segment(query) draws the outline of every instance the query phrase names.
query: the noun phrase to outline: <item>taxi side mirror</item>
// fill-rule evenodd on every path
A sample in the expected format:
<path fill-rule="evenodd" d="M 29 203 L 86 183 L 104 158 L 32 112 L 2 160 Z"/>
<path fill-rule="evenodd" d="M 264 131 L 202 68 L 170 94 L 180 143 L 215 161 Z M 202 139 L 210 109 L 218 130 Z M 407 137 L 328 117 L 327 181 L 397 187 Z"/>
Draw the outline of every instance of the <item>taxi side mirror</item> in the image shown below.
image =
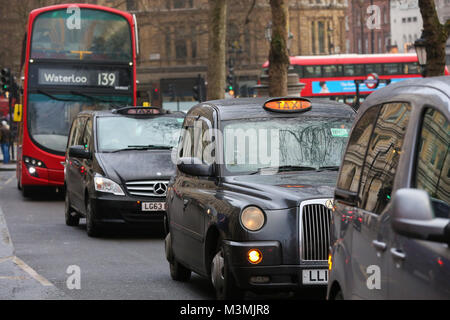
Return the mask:
<path fill-rule="evenodd" d="M 212 164 L 207 164 L 200 160 L 201 159 L 190 157 L 186 157 L 179 159 L 177 166 L 177 168 L 182 172 L 189 175 L 196 176 L 201 176 L 206 177 L 213 176 L 214 172 Z"/>
<path fill-rule="evenodd" d="M 78 145 L 74 145 L 76 146 L 71 146 L 69 149 L 69 156 L 71 157 L 83 159 L 91 159 L 92 157 L 91 153 L 87 150 L 86 150 L 84 146 Z"/>
<path fill-rule="evenodd" d="M 438 242 L 450 243 L 450 220 L 443 218 L 436 218 L 434 214 L 433 207 L 429 196 L 426 191 L 418 189 L 399 189 L 395 194 L 393 198 L 393 214 L 392 225 L 394 230 L 399 234 L 412 238 Z"/>

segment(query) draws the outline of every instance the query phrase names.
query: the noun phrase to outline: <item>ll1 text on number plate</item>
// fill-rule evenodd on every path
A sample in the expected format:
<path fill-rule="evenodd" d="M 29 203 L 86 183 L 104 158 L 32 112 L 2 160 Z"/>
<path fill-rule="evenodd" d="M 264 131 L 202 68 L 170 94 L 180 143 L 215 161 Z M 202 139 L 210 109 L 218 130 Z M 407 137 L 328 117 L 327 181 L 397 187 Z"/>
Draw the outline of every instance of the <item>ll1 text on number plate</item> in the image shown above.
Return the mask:
<path fill-rule="evenodd" d="M 164 211 L 166 210 L 166 206 L 165 202 L 142 202 L 142 211 L 146 212 L 157 211 Z"/>
<path fill-rule="evenodd" d="M 326 269 L 313 269 L 309 270 L 303 270 L 302 273 L 303 284 L 314 285 L 314 284 L 318 285 L 322 284 L 326 285 L 328 282 L 328 270 Z"/>

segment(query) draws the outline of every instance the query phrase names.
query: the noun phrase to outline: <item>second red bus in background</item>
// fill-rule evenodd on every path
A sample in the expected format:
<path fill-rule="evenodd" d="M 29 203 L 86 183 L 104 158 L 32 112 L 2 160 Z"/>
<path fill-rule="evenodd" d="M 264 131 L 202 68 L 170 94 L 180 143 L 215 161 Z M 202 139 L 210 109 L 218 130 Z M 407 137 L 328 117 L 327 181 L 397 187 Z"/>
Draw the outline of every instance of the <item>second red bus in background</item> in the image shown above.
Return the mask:
<path fill-rule="evenodd" d="M 306 84 L 301 93 L 301 97 L 323 97 L 353 105 L 356 98 L 356 86 L 354 80 L 365 80 L 369 74 L 377 74 L 380 80 L 389 80 L 392 83 L 413 78 L 422 77 L 417 55 L 413 53 L 411 54 L 369 54 L 365 55 L 357 54 L 351 54 L 320 56 L 300 56 L 290 57 L 291 68 L 290 73 L 298 73 L 300 82 Z M 361 101 L 375 90 L 386 86 L 386 83 L 381 82 L 376 89 L 370 89 L 363 83 L 359 85 L 359 90 Z M 263 72 L 267 74 L 268 62 L 263 65 Z M 446 67 L 445 74 L 449 74 Z"/>

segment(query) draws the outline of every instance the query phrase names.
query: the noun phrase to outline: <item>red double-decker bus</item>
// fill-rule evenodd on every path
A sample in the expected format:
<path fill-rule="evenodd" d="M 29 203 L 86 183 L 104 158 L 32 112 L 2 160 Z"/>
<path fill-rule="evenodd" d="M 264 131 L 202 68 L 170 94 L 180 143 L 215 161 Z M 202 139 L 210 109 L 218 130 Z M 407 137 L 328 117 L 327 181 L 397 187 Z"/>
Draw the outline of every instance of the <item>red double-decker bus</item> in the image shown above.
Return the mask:
<path fill-rule="evenodd" d="M 136 18 L 131 14 L 111 8 L 86 4 L 63 4 L 34 10 L 29 14 L 28 29 L 24 42 L 23 95 L 23 117 L 19 127 L 17 175 L 19 189 L 27 196 L 33 187 L 49 186 L 59 188 L 64 186 L 64 158 L 71 122 L 80 111 L 107 109 L 136 104 L 136 58 L 138 47 Z"/>
<path fill-rule="evenodd" d="M 380 80 L 389 80 L 392 83 L 416 77 L 422 77 L 416 54 L 343 54 L 341 55 L 315 56 L 301 56 L 289 57 L 292 69 L 290 72 L 298 73 L 300 82 L 306 84 L 300 93 L 304 97 L 322 97 L 329 98 L 350 104 L 354 104 L 356 93 L 356 89 L 355 80 L 364 80 L 371 74 L 376 74 Z M 359 91 L 361 100 L 375 90 L 386 86 L 386 81 L 381 81 L 376 89 L 371 89 L 362 82 L 359 86 Z M 263 66 L 263 72 L 267 73 L 268 61 Z M 449 74 L 446 67 L 445 75 Z"/>

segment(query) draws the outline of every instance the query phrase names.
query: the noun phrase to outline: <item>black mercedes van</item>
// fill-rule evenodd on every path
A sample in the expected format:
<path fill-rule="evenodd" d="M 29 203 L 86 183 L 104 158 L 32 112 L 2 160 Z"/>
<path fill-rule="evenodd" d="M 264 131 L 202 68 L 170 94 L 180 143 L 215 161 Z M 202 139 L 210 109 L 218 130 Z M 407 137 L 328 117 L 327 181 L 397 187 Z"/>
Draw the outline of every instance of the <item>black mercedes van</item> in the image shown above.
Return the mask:
<path fill-rule="evenodd" d="M 185 113 L 173 113 L 150 107 L 129 107 L 111 111 L 88 111 L 80 113 L 74 120 L 70 132 L 66 154 L 65 171 L 65 215 L 66 225 L 77 226 L 81 217 L 85 217 L 88 236 L 98 236 L 101 225 L 106 222 L 148 223 L 159 223 L 163 226 L 167 188 L 168 182 L 175 172 L 175 166 L 171 158 L 171 151 L 178 141 Z"/>

